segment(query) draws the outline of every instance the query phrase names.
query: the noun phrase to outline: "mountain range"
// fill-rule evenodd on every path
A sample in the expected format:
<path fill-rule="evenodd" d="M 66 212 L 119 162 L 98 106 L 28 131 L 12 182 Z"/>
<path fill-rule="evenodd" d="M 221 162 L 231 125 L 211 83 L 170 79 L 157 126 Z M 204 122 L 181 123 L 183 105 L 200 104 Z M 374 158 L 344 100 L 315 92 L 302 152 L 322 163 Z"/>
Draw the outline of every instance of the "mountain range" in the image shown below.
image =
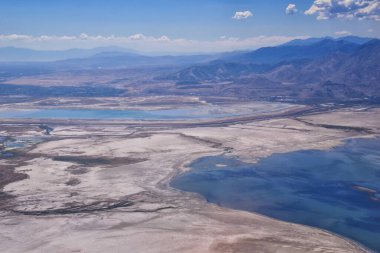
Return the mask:
<path fill-rule="evenodd" d="M 154 60 L 156 58 L 161 58 L 166 56 L 160 56 L 147 55 L 132 49 L 114 46 L 110 46 L 106 47 L 100 47 L 89 49 L 82 49 L 76 48 L 65 50 L 37 50 L 24 48 L 8 47 L 0 47 L 0 62 L 47 62 L 67 60 L 91 58 L 96 59 L 100 57 L 104 59 L 108 58 L 124 56 L 125 59 L 129 56 L 136 58 L 140 57 L 146 60 L 151 60 L 150 65 Z M 352 36 L 347 36 L 335 39 L 331 37 L 315 38 L 304 39 L 304 40 L 299 39 L 290 41 L 278 47 L 309 45 L 325 40 L 343 41 L 358 44 L 363 44 L 372 38 L 367 38 Z M 207 54 L 202 56 L 206 59 L 225 58 L 232 57 L 241 52 L 232 52 L 228 53 L 225 53 L 213 55 L 213 57 Z M 259 49 L 255 54 L 259 54 L 263 49 Z M 179 56 L 181 58 L 189 57 L 193 55 L 188 55 L 186 56 Z M 172 58 L 179 57 L 177 56 L 171 56 Z M 170 53 L 165 55 L 170 57 Z M 245 52 L 249 54 L 250 50 Z M 197 54 L 198 58 L 201 54 Z"/>
<path fill-rule="evenodd" d="M 126 49 L 112 47 L 89 49 L 85 50 L 77 49 L 62 51 L 37 51 L 28 49 L 0 48 L 0 77 L 5 81 L 11 76 L 34 75 L 60 71 L 110 69 L 122 69 L 127 68 L 140 69 L 154 67 L 163 67 L 164 71 L 157 71 L 151 74 L 152 78 L 151 83 L 173 83 L 175 88 L 163 90 L 156 89 L 150 90 L 149 94 L 187 94 L 233 96 L 243 97 L 251 99 L 310 100 L 317 100 L 380 99 L 380 40 L 351 36 L 337 38 L 326 37 L 292 41 L 278 46 L 261 48 L 253 51 L 233 52 L 212 55 L 162 56 L 148 56 L 139 54 Z M 38 62 L 28 61 L 39 58 Z"/>
<path fill-rule="evenodd" d="M 138 52 L 136 51 L 119 47 L 109 46 L 111 47 L 100 47 L 89 49 L 79 49 L 77 48 L 65 50 L 37 50 L 24 48 L 8 47 L 4 47 L 0 48 L 0 62 L 45 62 L 63 60 L 73 58 L 81 58 L 90 57 L 97 54 L 104 52 L 116 51 L 118 52 L 133 53 L 137 54 Z"/>
<path fill-rule="evenodd" d="M 346 39 L 335 39 L 329 38 L 308 40 L 305 44 L 297 41 L 276 47 L 262 48 L 252 52 L 246 52 L 229 56 L 205 64 L 195 65 L 161 78 L 176 81 L 177 85 L 183 87 L 196 85 L 200 87 L 212 83 L 223 83 L 228 92 L 241 89 L 247 94 L 254 93 L 260 97 L 264 96 L 271 97 L 277 96 L 281 97 L 312 98 L 351 99 L 358 98 L 380 98 L 380 39 L 363 39 L 350 37 Z"/>

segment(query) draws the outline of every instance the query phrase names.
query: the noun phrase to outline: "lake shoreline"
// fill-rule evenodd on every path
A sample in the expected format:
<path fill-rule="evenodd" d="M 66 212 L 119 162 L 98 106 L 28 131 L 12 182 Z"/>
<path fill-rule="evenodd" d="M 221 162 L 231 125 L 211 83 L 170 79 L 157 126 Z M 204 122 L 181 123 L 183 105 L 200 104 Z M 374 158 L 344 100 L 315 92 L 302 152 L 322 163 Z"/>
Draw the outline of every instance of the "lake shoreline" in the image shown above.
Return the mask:
<path fill-rule="evenodd" d="M 213 162 L 212 168 L 197 167 L 195 164 L 200 163 L 201 160 L 207 160 L 209 157 L 202 157 L 189 163 L 186 168 L 181 170 L 170 179 L 169 186 L 181 191 L 190 192 L 210 204 L 216 205 L 225 208 L 248 212 L 257 214 L 277 220 L 297 224 L 314 228 L 334 234 L 353 242 L 357 244 L 364 249 L 370 252 L 374 251 L 370 247 L 352 238 L 346 236 L 330 230 L 320 227 L 317 225 L 310 225 L 305 223 L 286 220 L 266 214 L 262 212 L 258 212 L 254 210 L 248 210 L 238 206 L 234 206 L 234 204 L 221 203 L 225 194 L 221 195 L 222 199 L 217 201 L 207 198 L 205 194 L 213 194 L 206 191 L 205 189 L 203 194 L 199 190 L 195 190 L 196 188 L 203 187 L 207 180 L 200 183 L 199 178 L 202 174 L 204 169 L 208 171 L 203 173 L 209 177 L 214 170 L 219 175 L 218 170 L 233 170 L 231 171 L 239 170 L 239 164 L 236 169 L 226 164 L 222 161 L 218 163 L 213 159 L 219 157 L 223 158 L 225 154 L 221 154 L 217 156 L 211 156 L 210 158 Z M 337 146 L 332 147 L 323 151 L 335 150 L 344 148 L 353 140 L 360 142 L 366 139 L 350 138 Z M 270 157 L 277 154 L 274 154 L 267 157 L 262 158 L 253 164 L 246 164 L 243 166 L 258 166 L 264 160 L 272 159 Z M 210 181 L 210 189 L 215 189 L 216 185 L 213 187 L 214 181 Z M 181 178 L 189 178 L 190 182 L 181 180 Z M 193 180 L 196 185 L 201 184 L 197 187 L 191 185 Z M 378 193 L 376 190 L 371 190 L 371 194 Z M 228 191 L 229 188 L 223 187 L 223 191 Z M 193 174 L 198 176 L 191 180 Z M 247 192 L 244 190 L 239 190 L 239 192 Z M 379 138 L 377 137 L 372 137 L 372 139 Z M 215 175 L 217 179 L 220 176 Z M 367 193 L 368 189 L 369 188 L 365 188 Z M 292 151 L 296 153 L 300 151 Z M 287 156 L 286 152 L 283 156 Z M 221 164 L 225 166 L 217 166 Z M 223 181 L 227 179 L 219 179 Z M 184 186 L 182 182 L 186 182 Z M 233 158 L 225 158 L 228 159 L 235 159 Z M 187 186 L 189 182 L 190 186 Z"/>
<path fill-rule="evenodd" d="M 48 139 L 26 151 L 27 156 L 20 156 L 23 163 L 16 166 L 16 172 L 26 172 L 30 178 L 6 185 L 5 192 L 13 194 L 10 210 L 0 210 L 3 219 L 0 223 L 0 239 L 3 243 L 0 248 L 3 253 L 49 251 L 58 245 L 62 249 L 71 250 L 72 240 L 79 242 L 78 249 L 102 253 L 113 245 L 118 249 L 132 247 L 138 252 L 156 252 L 160 250 L 174 252 L 224 252 L 225 247 L 239 251 L 247 247 L 254 250 L 264 247 L 271 253 L 279 249 L 283 252 L 305 252 L 322 247 L 333 252 L 368 252 L 354 242 L 318 229 L 280 221 L 257 214 L 218 207 L 191 193 L 186 193 L 170 187 L 169 183 L 177 175 L 187 169 L 188 163 L 200 157 L 222 154 L 238 157 L 244 161 L 255 162 L 271 154 L 311 148 L 326 149 L 336 146 L 344 139 L 352 137 L 374 136 L 361 131 L 334 129 L 307 125 L 290 117 L 275 116 L 241 123 L 205 126 L 156 128 L 156 126 L 137 129 L 127 124 L 62 124 L 57 123 Z M 99 211 L 94 213 L 53 214 L 38 216 L 21 214 L 47 210 L 60 210 L 64 206 L 71 206 L 74 200 L 78 208 L 96 204 L 95 208 L 112 207 L 126 201 L 131 204 L 114 209 L 108 212 Z M 42 134 L 37 125 L 24 124 L 10 125 L 3 121 L 0 127 L 10 135 L 34 135 Z M 328 120 L 335 125 L 346 125 L 339 117 L 342 112 L 328 112 L 325 117 L 340 120 Z M 370 111 L 365 114 L 351 113 L 350 119 L 357 121 L 355 117 L 372 117 L 378 111 Z M 137 162 L 132 164 L 118 164 L 121 158 L 130 158 Z M 301 116 L 311 122 L 319 115 L 309 114 Z M 29 237 L 24 231 L 38 231 Z M 114 161 L 110 164 L 103 163 L 103 159 Z M 361 126 L 376 130 L 372 125 Z M 20 238 L 25 242 L 21 245 L 17 243 Z M 49 243 L 43 238 L 49 238 L 54 244 Z M 274 142 L 272 137 L 274 133 L 278 136 Z M 53 157 L 65 157 L 64 161 Z M 86 229 L 91 223 L 92 230 Z M 90 157 L 103 158 L 95 160 Z M 99 238 L 96 242 L 91 238 Z"/>

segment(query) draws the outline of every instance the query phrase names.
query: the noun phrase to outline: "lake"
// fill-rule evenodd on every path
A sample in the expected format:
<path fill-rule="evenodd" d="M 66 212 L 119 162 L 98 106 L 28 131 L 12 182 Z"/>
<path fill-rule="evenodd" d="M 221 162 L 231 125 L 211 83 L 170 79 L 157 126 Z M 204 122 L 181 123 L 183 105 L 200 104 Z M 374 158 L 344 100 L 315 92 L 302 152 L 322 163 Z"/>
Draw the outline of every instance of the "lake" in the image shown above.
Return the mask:
<path fill-rule="evenodd" d="M 9 110 L 0 112 L 0 118 L 32 118 L 55 119 L 120 119 L 143 120 L 176 120 L 208 118 L 212 116 L 208 114 L 197 113 L 196 111 L 189 109 L 154 110 L 150 111 L 146 110 L 110 110 L 76 109 L 38 109 L 34 110 Z M 212 115 L 213 118 L 226 117 L 233 116 L 233 115 L 222 113 Z"/>
<path fill-rule="evenodd" d="M 327 151 L 309 150 L 300 151 L 283 154 L 275 154 L 262 160 L 256 164 L 243 163 L 237 159 L 223 156 L 205 157 L 194 161 L 190 166 L 192 170 L 178 177 L 171 182 L 172 186 L 179 189 L 200 194 L 210 202 L 226 207 L 260 213 L 278 219 L 325 229 L 352 239 L 380 253 L 380 139 L 353 139 L 347 141 L 344 145 Z"/>
<path fill-rule="evenodd" d="M 168 109 L 146 110 L 137 110 L 127 109 L 123 110 L 111 109 L 44 109 L 0 109 L 0 118 L 9 118 L 18 119 L 22 118 L 43 119 L 118 119 L 141 120 L 185 120 L 223 118 L 247 115 L 256 115 L 266 113 L 280 112 L 293 106 L 293 105 L 282 103 L 256 103 L 252 104 L 236 106 L 221 105 L 223 106 L 215 105 L 196 106 L 189 108 Z"/>

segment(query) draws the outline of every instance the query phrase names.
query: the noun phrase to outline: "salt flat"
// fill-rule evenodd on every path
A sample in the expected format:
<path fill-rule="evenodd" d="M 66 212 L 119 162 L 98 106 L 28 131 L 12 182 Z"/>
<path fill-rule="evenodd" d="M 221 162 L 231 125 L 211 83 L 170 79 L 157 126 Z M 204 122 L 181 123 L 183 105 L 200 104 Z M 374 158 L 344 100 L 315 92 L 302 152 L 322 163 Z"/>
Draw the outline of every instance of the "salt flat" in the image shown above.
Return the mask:
<path fill-rule="evenodd" d="M 283 222 L 252 213 L 227 209 L 209 203 L 195 194 L 185 193 L 170 187 L 169 182 L 177 174 L 187 170 L 190 162 L 202 156 L 223 154 L 252 162 L 275 153 L 281 153 L 303 149 L 326 149 L 339 145 L 345 138 L 360 137 L 372 137 L 379 134 L 379 108 L 363 110 L 339 110 L 331 112 L 298 117 L 257 120 L 245 123 L 220 126 L 181 128 L 154 128 L 123 125 L 57 125 L 51 136 L 45 141 L 29 148 L 26 153 L 11 159 L 0 160 L 1 166 L 10 166 L 18 173 L 25 173 L 29 178 L 4 185 L 3 192 L 9 196 L 1 207 L 0 234 L 0 252 L 245 252 L 249 251 L 266 252 L 366 252 L 363 248 L 350 241 L 319 229 Z M 20 128 L 2 125 L 2 134 L 12 135 L 16 134 L 41 135 L 40 130 L 31 126 Z M 328 119 L 329 127 L 324 126 L 324 119 Z M 368 129 L 345 128 L 352 126 Z"/>

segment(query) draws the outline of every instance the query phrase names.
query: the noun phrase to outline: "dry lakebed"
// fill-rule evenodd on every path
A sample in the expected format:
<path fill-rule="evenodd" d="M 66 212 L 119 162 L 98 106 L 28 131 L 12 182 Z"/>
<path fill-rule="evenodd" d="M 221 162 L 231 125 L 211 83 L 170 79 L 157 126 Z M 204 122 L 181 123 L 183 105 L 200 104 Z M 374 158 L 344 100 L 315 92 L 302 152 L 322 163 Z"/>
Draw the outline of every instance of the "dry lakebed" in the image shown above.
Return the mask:
<path fill-rule="evenodd" d="M 172 187 L 171 182 L 190 170 L 189 164 L 203 157 L 220 156 L 237 159 L 242 162 L 254 164 L 274 154 L 282 154 L 302 150 L 327 150 L 340 146 L 347 140 L 361 138 L 376 138 L 380 131 L 380 109 L 374 106 L 352 106 L 317 110 L 313 107 L 293 105 L 280 106 L 267 104 L 272 110 L 264 111 L 265 105 L 246 105 L 240 110 L 237 104 L 202 112 L 202 117 L 194 116 L 184 121 L 183 114 L 189 113 L 193 115 L 193 111 L 175 111 L 167 118 L 157 120 L 157 114 L 148 119 L 118 117 L 99 119 L 62 117 L 51 117 L 52 111 L 44 118 L 37 113 L 14 117 L 3 112 L 8 108 L 3 105 L 0 122 L 1 150 L 0 169 L 0 252 L 18 253 L 23 252 L 192 252 L 229 252 L 370 252 L 366 247 L 355 241 L 319 228 L 283 221 L 254 212 L 239 210 L 208 202 L 203 196 Z M 376 204 L 376 190 L 359 185 L 354 189 L 372 195 Z M 206 115 L 219 113 L 220 117 L 210 118 Z M 226 165 L 216 164 L 221 170 Z M 248 113 L 253 107 L 255 114 Z M 20 104 L 20 109 L 28 107 Z"/>

